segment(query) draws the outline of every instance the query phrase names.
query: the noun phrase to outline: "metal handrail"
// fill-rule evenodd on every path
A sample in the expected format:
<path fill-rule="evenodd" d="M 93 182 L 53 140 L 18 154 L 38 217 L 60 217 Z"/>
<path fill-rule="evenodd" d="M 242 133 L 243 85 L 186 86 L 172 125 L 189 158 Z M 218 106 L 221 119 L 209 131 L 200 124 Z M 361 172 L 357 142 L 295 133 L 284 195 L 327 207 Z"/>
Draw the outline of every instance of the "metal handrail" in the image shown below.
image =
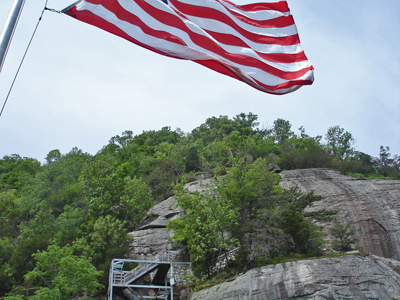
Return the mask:
<path fill-rule="evenodd" d="M 223 264 L 217 265 L 222 262 L 223 262 L 227 263 L 227 259 L 228 260 L 236 255 L 236 253 L 240 250 L 240 246 L 236 248 L 231 250 L 226 253 L 224 253 L 215 258 L 210 261 L 210 264 L 212 272 L 218 271 L 218 270 L 222 268 L 221 265 Z"/>
<path fill-rule="evenodd" d="M 148 287 L 143 285 L 133 284 L 132 283 L 149 272 L 156 268 L 161 264 L 166 264 L 170 265 L 171 271 L 171 278 L 172 276 L 172 265 L 170 253 L 168 250 L 158 252 L 154 259 L 155 260 L 145 260 L 123 259 L 113 259 L 111 263 L 110 269 L 108 295 L 108 299 L 112 299 L 113 286 L 125 287 L 146 288 L 159 288 L 169 290 L 172 294 L 172 286 L 169 287 L 165 286 L 152 285 Z M 129 271 L 123 271 L 124 263 L 135 262 L 141 264 L 133 269 Z M 163 299 L 162 296 L 155 297 L 158 299 Z"/>
<path fill-rule="evenodd" d="M 146 261 L 141 260 L 123 259 L 113 259 L 112 263 L 110 267 L 110 284 L 125 284 L 128 282 L 132 281 L 132 279 L 140 277 L 142 273 L 146 273 L 150 269 L 160 263 L 170 263 L 170 252 L 167 250 L 159 252 L 156 256 L 154 260 Z M 137 267 L 130 271 L 123 271 L 124 263 L 126 262 L 133 262 L 146 263 L 146 268 L 142 265 L 137 266 Z"/>

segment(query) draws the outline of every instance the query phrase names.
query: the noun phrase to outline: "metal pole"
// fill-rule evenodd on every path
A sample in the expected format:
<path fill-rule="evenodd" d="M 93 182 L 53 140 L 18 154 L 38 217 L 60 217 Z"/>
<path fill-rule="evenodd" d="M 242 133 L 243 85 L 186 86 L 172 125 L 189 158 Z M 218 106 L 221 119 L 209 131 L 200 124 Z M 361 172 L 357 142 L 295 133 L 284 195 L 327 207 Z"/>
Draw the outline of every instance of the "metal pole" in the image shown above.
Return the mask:
<path fill-rule="evenodd" d="M 114 279 L 114 259 L 113 259 L 110 266 L 109 277 L 108 297 L 108 300 L 112 300 Z"/>
<path fill-rule="evenodd" d="M 171 268 L 171 283 L 170 281 L 171 285 L 171 300 L 173 300 L 173 286 L 175 283 L 175 281 L 173 273 L 173 265 L 172 262 L 170 266 Z"/>
<path fill-rule="evenodd" d="M 6 22 L 0 35 L 0 72 L 1 72 L 7 52 L 9 47 L 16 27 L 21 13 L 25 2 L 25 0 L 15 0 L 12 6 L 9 14 L 7 18 Z"/>

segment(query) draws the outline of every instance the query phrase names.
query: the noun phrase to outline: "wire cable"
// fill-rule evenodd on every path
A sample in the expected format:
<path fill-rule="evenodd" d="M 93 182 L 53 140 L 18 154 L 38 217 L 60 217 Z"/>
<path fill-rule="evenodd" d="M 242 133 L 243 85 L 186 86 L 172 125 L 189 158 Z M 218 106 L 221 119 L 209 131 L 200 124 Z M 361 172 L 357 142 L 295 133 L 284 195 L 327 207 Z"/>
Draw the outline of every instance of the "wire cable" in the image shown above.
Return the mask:
<path fill-rule="evenodd" d="M 48 9 L 47 6 L 48 0 L 46 0 L 46 2 L 43 10 L 42 10 L 41 14 L 37 23 L 34 31 L 29 42 L 26 50 L 21 61 L 13 80 L 13 81 L 7 95 L 4 103 L 0 112 L 0 118 L 2 114 L 4 110 L 4 109 L 12 90 L 20 70 L 26 56 L 31 44 L 34 37 L 38 28 L 39 24 L 43 17 L 44 11 L 46 10 L 59 12 L 51 9 Z"/>

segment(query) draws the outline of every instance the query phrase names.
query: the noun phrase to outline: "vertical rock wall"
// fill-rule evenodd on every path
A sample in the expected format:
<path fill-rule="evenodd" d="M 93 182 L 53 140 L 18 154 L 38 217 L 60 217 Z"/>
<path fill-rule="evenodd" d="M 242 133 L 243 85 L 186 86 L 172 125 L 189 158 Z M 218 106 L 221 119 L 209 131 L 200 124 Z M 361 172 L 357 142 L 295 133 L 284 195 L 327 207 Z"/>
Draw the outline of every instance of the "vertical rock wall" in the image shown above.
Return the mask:
<path fill-rule="evenodd" d="M 400 181 L 394 180 L 361 180 L 340 174 L 338 171 L 327 169 L 305 169 L 301 170 L 284 171 L 281 173 L 282 179 L 280 184 L 284 189 L 298 185 L 304 191 L 313 191 L 317 194 L 321 195 L 325 198 L 316 202 L 306 210 L 311 211 L 320 209 L 333 210 L 338 210 L 337 219 L 344 224 L 351 224 L 351 227 L 356 230 L 356 238 L 359 240 L 357 246 L 361 246 L 365 252 L 370 253 L 384 257 L 400 260 Z M 332 226 L 332 222 L 319 222 L 319 225 Z"/>

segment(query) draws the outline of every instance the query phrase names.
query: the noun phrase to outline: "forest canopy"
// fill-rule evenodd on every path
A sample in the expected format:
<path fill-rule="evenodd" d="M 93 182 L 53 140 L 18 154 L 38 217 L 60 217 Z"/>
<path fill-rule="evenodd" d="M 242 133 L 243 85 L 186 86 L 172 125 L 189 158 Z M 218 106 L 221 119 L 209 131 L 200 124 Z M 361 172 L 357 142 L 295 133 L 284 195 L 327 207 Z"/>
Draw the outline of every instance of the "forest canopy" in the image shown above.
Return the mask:
<path fill-rule="evenodd" d="M 317 195 L 300 193 L 297 189 L 283 190 L 278 187 L 279 175 L 268 171 L 268 166 L 277 165 L 283 170 L 324 167 L 337 169 L 343 173 L 358 177 L 400 179 L 400 157 L 390 154 L 389 146 L 381 146 L 379 158 L 354 150 L 354 138 L 351 133 L 337 125 L 328 128 L 325 134 L 311 137 L 302 126 L 295 133 L 289 121 L 277 118 L 269 128 L 260 127 L 257 115 L 242 113 L 232 118 L 226 116 L 212 117 L 188 133 L 166 127 L 156 131 L 146 131 L 136 134 L 128 130 L 111 138 L 108 144 L 93 155 L 76 148 L 65 154 L 56 149 L 49 151 L 43 164 L 36 159 L 13 154 L 4 156 L 0 161 L 0 296 L 7 300 L 24 299 L 69 299 L 89 294 L 107 286 L 108 269 L 112 258 L 125 256 L 132 242 L 127 233 L 136 229 L 150 207 L 175 193 L 178 203 L 188 211 L 187 220 L 201 219 L 204 226 L 194 230 L 212 232 L 202 248 L 191 247 L 191 243 L 202 243 L 187 238 L 191 233 L 187 223 L 178 221 L 168 226 L 176 230 L 175 241 L 184 242 L 199 273 L 207 272 L 206 260 L 219 251 L 241 245 L 246 253 L 250 248 L 251 235 L 263 234 L 269 238 L 261 254 L 270 258 L 282 250 L 294 253 L 316 253 L 322 247 L 318 229 L 303 212 L 306 205 L 318 199 Z M 199 173 L 215 177 L 215 192 L 188 195 L 182 185 Z M 249 259 L 248 254 L 243 253 L 244 259 Z M 82 276 L 78 277 L 70 276 L 77 273 Z M 57 266 L 50 270 L 48 265 Z"/>

